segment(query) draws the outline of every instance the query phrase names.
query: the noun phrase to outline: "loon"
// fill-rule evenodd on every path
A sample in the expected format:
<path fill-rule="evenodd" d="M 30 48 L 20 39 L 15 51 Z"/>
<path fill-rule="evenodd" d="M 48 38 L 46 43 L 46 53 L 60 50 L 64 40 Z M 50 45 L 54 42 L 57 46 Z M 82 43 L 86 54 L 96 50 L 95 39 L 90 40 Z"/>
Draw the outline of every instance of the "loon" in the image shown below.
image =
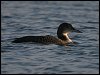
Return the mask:
<path fill-rule="evenodd" d="M 55 37 L 50 35 L 40 36 L 26 36 L 18 38 L 14 38 L 16 39 L 11 42 L 16 43 L 30 42 L 35 42 L 45 44 L 50 44 L 63 45 L 67 45 L 68 43 L 72 43 L 73 42 L 68 36 L 69 33 L 72 32 L 76 32 L 80 33 L 82 32 L 72 27 L 72 25 L 68 23 L 63 23 L 59 25 L 57 32 L 57 36 L 58 38 Z"/>

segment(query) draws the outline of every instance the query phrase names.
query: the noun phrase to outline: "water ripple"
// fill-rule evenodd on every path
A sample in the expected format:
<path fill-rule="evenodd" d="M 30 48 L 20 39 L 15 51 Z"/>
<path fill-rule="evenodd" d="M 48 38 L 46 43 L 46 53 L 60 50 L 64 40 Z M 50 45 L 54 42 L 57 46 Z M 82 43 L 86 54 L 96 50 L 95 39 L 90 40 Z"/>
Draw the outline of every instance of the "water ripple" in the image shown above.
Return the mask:
<path fill-rule="evenodd" d="M 11 1 L 13 2 L 2 1 L 1 6 L 1 20 L 1 64 L 1 73 L 4 74 L 98 74 L 99 72 L 99 22 L 99 2 L 97 1 L 83 1 L 85 2 L 79 1 L 76 2 L 72 1 L 65 2 L 63 1 L 19 1 Z M 63 22 L 67 22 L 72 24 L 74 28 L 81 30 L 82 32 L 83 33 L 77 35 L 77 33 L 71 33 L 70 38 L 77 43 L 71 44 L 70 44 L 66 47 L 52 44 L 48 45 L 39 44 L 33 43 L 17 43 L 17 44 L 10 42 L 15 38 L 20 37 L 28 35 L 52 35 L 56 37 L 57 37 L 57 34 L 56 34 L 58 26 Z"/>

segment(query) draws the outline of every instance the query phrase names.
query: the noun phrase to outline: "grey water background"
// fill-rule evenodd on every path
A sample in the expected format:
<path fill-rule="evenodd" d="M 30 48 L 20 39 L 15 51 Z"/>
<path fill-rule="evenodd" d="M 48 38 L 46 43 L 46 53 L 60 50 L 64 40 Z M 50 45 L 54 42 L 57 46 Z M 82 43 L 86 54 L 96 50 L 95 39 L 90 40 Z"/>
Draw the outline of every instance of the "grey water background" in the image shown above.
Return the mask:
<path fill-rule="evenodd" d="M 97 1 L 2 1 L 1 4 L 1 73 L 4 74 L 98 74 L 99 72 L 99 2 Z M 11 41 L 15 38 L 30 35 L 32 36 L 37 35 L 52 35 L 56 37 L 56 32 L 59 25 L 64 22 L 72 23 L 73 27 L 83 32 L 81 34 L 73 33 L 69 35 L 72 40 L 78 43 L 76 44 L 67 46 L 67 47 L 52 44 L 48 45 L 29 43 L 12 43 Z"/>

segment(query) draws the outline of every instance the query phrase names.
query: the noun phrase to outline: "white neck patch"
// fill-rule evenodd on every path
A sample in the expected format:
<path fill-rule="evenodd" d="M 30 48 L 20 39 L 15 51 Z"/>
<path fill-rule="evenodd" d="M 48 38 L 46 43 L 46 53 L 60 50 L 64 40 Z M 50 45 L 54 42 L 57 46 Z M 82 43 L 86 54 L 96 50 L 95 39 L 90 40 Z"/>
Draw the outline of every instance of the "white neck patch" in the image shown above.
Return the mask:
<path fill-rule="evenodd" d="M 68 33 L 63 33 L 64 37 L 65 35 L 68 40 L 68 42 L 72 42 L 72 40 L 68 37 Z"/>

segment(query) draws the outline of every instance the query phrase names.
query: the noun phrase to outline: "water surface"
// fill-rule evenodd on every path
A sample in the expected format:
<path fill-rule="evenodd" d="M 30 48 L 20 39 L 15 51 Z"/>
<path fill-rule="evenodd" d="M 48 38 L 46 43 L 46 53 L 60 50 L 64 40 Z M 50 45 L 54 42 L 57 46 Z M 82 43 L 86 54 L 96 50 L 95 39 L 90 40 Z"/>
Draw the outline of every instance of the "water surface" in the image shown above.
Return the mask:
<path fill-rule="evenodd" d="M 1 73 L 4 74 L 98 74 L 99 72 L 99 2 L 97 1 L 2 1 L 1 4 Z M 74 45 L 70 45 L 66 47 L 52 44 L 48 45 L 39 44 L 27 43 L 22 43 L 18 44 L 10 42 L 15 38 L 24 36 L 29 35 L 52 35 L 56 37 L 56 32 L 59 25 L 64 22 L 72 23 L 73 27 L 74 27 L 82 31 L 84 33 L 79 34 L 75 33 L 70 33 L 70 38 L 74 41 L 78 43 Z"/>

